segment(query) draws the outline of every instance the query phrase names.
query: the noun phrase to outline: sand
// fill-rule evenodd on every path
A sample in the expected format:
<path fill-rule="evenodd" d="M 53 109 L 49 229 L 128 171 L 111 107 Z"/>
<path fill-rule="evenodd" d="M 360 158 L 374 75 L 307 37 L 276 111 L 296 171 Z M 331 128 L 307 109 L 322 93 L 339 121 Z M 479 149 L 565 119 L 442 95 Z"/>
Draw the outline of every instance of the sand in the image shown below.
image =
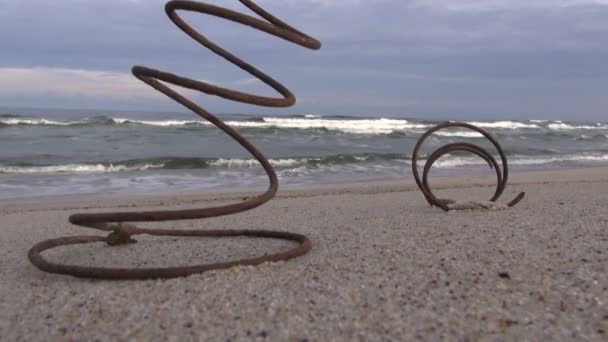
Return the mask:
<path fill-rule="evenodd" d="M 137 281 L 96 281 L 43 273 L 30 264 L 25 255 L 34 242 L 61 236 L 99 234 L 95 231 L 72 226 L 66 220 L 73 212 L 163 208 L 193 208 L 242 198 L 246 193 L 232 192 L 200 195 L 93 198 L 0 202 L 0 336 L 7 341 L 89 340 L 223 340 L 279 340 L 283 341 L 352 340 L 608 340 L 608 168 L 583 169 L 514 174 L 502 200 L 508 202 L 521 190 L 529 195 L 516 207 L 509 210 L 444 212 L 428 206 L 410 181 L 282 190 L 275 200 L 253 211 L 228 217 L 169 224 L 174 227 L 201 228 L 241 228 L 285 230 L 309 235 L 313 242 L 313 250 L 305 256 L 285 262 L 246 267 L 169 280 Z M 167 238 L 139 238 L 139 243 L 126 247 L 107 247 L 101 244 L 59 249 L 46 253 L 51 260 L 80 264 L 147 267 L 202 263 L 256 255 L 287 248 L 289 242 L 235 238 L 218 240 Z M 460 199 L 481 199 L 489 197 L 492 177 L 433 179 L 440 195 Z"/>

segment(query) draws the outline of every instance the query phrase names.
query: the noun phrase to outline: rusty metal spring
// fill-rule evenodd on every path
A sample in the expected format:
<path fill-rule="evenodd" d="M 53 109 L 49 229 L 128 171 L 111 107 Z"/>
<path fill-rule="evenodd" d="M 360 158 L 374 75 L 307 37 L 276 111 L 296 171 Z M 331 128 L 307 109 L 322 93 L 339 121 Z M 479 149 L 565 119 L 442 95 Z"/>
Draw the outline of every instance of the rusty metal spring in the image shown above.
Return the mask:
<path fill-rule="evenodd" d="M 412 159 L 412 169 L 416 183 L 424 195 L 428 203 L 432 206 L 436 206 L 446 211 L 450 210 L 448 205 L 451 200 L 443 199 L 438 199 L 433 193 L 428 182 L 428 174 L 433 165 L 438 159 L 447 154 L 455 152 L 467 152 L 475 154 L 485 160 L 491 168 L 495 170 L 497 180 L 497 184 L 495 192 L 489 202 L 496 202 L 500 197 L 504 191 L 507 184 L 509 172 L 507 158 L 501 146 L 495 138 L 487 132 L 479 127 L 467 123 L 453 122 L 446 122 L 433 127 L 423 134 L 417 143 L 414 149 Z M 481 147 L 470 143 L 452 143 L 440 147 L 430 154 L 424 166 L 422 181 L 420 178 L 417 165 L 419 152 L 421 147 L 427 138 L 437 131 L 453 127 L 457 127 L 469 129 L 480 133 L 494 145 L 501 159 L 502 168 L 488 151 Z M 518 204 L 524 197 L 526 193 L 522 192 L 506 205 L 512 207 Z"/>
<path fill-rule="evenodd" d="M 295 103 L 295 96 L 284 86 L 269 76 L 212 42 L 195 30 L 178 16 L 177 11 L 182 10 L 215 16 L 251 27 L 310 49 L 318 50 L 322 45 L 319 41 L 297 30 L 270 14 L 250 0 L 238 0 L 266 21 L 224 8 L 196 1 L 169 1 L 165 6 L 166 14 L 180 29 L 202 45 L 260 80 L 277 91 L 282 97 L 264 97 L 228 89 L 142 66 L 133 67 L 132 72 L 135 77 L 191 110 L 229 135 L 248 151 L 262 166 L 269 178 L 269 187 L 264 193 L 238 203 L 200 209 L 133 212 L 114 212 L 90 214 L 73 214 L 69 219 L 71 224 L 111 232 L 106 236 L 77 236 L 56 238 L 39 242 L 30 249 L 28 257 L 32 264 L 45 272 L 65 274 L 80 277 L 111 279 L 147 279 L 180 277 L 212 270 L 223 269 L 239 265 L 257 265 L 265 262 L 285 260 L 303 255 L 311 249 L 311 242 L 306 236 L 288 232 L 261 230 L 189 230 L 141 228 L 124 222 L 151 222 L 202 219 L 238 213 L 258 207 L 273 198 L 278 189 L 278 180 L 275 171 L 265 156 L 237 131 L 213 115 L 165 85 L 160 81 L 239 102 L 270 107 L 289 107 Z M 297 247 L 287 251 L 258 257 L 220 263 L 164 268 L 114 268 L 71 265 L 49 262 L 42 257 L 41 252 L 60 246 L 104 242 L 111 246 L 137 242 L 131 236 L 145 234 L 157 236 L 206 237 L 231 237 L 240 236 L 289 240 L 298 243 Z"/>

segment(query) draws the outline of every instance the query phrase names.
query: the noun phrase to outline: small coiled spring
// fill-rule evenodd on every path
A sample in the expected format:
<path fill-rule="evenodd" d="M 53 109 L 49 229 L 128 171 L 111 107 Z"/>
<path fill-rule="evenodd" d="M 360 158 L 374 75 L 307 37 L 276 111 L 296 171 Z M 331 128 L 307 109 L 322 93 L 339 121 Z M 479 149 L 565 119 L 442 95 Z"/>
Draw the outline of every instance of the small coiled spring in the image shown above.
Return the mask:
<path fill-rule="evenodd" d="M 412 169 L 417 185 L 424 195 L 428 203 L 432 206 L 436 206 L 446 211 L 450 210 L 449 204 L 455 201 L 447 199 L 439 199 L 433 193 L 428 182 L 428 174 L 433 165 L 438 159 L 447 154 L 455 152 L 467 152 L 475 154 L 485 160 L 491 168 L 495 170 L 497 180 L 497 184 L 495 192 L 489 202 L 496 202 L 500 197 L 504 191 L 507 184 L 509 172 L 507 158 L 501 146 L 494 137 L 484 130 L 478 127 L 467 123 L 453 122 L 445 122 L 431 128 L 421 136 L 414 148 L 412 159 Z M 488 151 L 481 147 L 470 143 L 452 143 L 440 147 L 430 154 L 424 166 L 422 180 L 420 178 L 418 170 L 418 156 L 421 147 L 427 138 L 437 131 L 453 127 L 457 127 L 469 129 L 480 133 L 494 145 L 501 159 L 502 168 Z M 526 193 L 522 192 L 506 205 L 512 207 L 519 203 L 524 197 Z"/>
<path fill-rule="evenodd" d="M 71 224 L 111 232 L 106 236 L 80 236 L 64 237 L 42 241 L 33 246 L 28 253 L 29 261 L 42 271 L 84 277 L 108 279 L 141 279 L 178 277 L 241 265 L 257 265 L 265 262 L 285 260 L 303 255 L 311 249 L 311 242 L 306 236 L 288 232 L 260 230 L 189 230 L 141 228 L 124 222 L 151 222 L 201 219 L 234 214 L 258 207 L 274 197 L 278 189 L 278 178 L 267 158 L 253 145 L 238 132 L 218 118 L 162 83 L 163 82 L 217 96 L 234 101 L 268 107 L 289 107 L 295 103 L 295 96 L 284 86 L 269 76 L 209 40 L 190 26 L 177 14 L 179 10 L 211 15 L 248 26 L 305 47 L 316 50 L 322 46 L 320 42 L 283 22 L 249 0 L 238 0 L 264 20 L 259 19 L 221 7 L 194 1 L 169 1 L 165 6 L 166 13 L 175 25 L 199 43 L 258 79 L 277 91 L 282 97 L 266 97 L 232 90 L 158 70 L 140 66 L 133 67 L 132 72 L 134 76 L 207 120 L 234 139 L 259 161 L 269 178 L 269 187 L 264 193 L 238 203 L 200 209 L 133 212 L 116 212 L 72 215 L 69 219 Z M 112 246 L 137 242 L 131 236 L 145 234 L 157 236 L 208 237 L 230 237 L 241 236 L 280 239 L 296 242 L 298 246 L 288 251 L 252 258 L 220 263 L 164 268 L 110 268 L 60 264 L 45 260 L 41 254 L 45 250 L 66 245 L 102 242 Z"/>

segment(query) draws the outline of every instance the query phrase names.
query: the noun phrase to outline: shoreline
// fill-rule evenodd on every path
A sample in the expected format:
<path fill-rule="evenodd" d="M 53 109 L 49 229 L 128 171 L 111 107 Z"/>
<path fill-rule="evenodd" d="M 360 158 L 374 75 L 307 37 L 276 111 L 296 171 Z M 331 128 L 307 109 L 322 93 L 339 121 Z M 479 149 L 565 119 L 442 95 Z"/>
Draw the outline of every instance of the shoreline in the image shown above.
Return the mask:
<path fill-rule="evenodd" d="M 155 196 L 178 193 L 222 192 L 234 190 L 242 192 L 262 188 L 267 180 L 261 168 L 257 165 L 253 167 L 176 169 L 93 171 L 72 172 L 68 170 L 54 172 L 12 173 L 10 165 L 7 170 L 0 166 L 0 177 L 5 179 L 1 188 L 0 202 L 10 200 L 25 201 L 42 200 L 49 198 L 57 199 L 82 198 L 138 196 Z M 342 163 L 336 164 L 337 169 L 331 170 L 334 166 L 329 165 L 315 166 L 292 166 L 275 168 L 280 180 L 281 188 L 300 188 L 341 185 L 348 186 L 361 183 L 407 182 L 412 180 L 411 167 L 405 159 L 395 163 Z M 523 173 L 608 167 L 607 163 L 594 163 L 574 165 L 541 164 L 525 165 L 518 165 L 510 161 L 510 173 Z M 482 177 L 492 173 L 490 169 L 481 165 L 469 165 L 450 167 L 435 167 L 431 173 L 432 178 L 476 176 Z M 102 167 L 92 164 L 85 167 Z M 297 162 L 288 158 L 287 162 Z"/>
<path fill-rule="evenodd" d="M 131 207 L 130 202 L 140 202 L 146 205 L 167 201 L 188 202 L 209 202 L 221 200 L 232 200 L 261 193 L 266 190 L 266 186 L 256 188 L 247 188 L 219 189 L 168 193 L 138 194 L 66 195 L 32 198 L 0 199 L 0 210 L 21 207 L 38 207 L 42 210 L 56 209 L 63 207 L 75 208 L 99 205 L 105 206 Z M 333 184 L 280 186 L 275 199 L 295 197 L 306 197 L 327 194 L 400 192 L 419 191 L 413 178 L 405 178 L 401 180 L 373 181 L 337 183 Z M 510 171 L 506 192 L 509 192 L 510 186 L 517 186 L 531 184 L 571 182 L 608 181 L 608 166 L 594 166 L 596 167 L 554 169 L 548 170 Z M 469 176 L 462 175 L 429 177 L 433 189 L 452 189 L 476 187 L 480 188 L 491 187 L 496 184 L 495 175 L 490 174 L 481 176 L 477 175 Z"/>

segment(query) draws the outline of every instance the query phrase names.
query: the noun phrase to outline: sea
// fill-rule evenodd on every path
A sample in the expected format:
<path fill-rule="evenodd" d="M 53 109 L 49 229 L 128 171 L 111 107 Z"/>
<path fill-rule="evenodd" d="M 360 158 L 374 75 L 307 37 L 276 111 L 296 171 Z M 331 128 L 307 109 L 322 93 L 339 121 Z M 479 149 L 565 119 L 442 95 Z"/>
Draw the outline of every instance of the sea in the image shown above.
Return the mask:
<path fill-rule="evenodd" d="M 90 195 L 139 194 L 162 194 L 265 187 L 267 179 L 259 164 L 235 142 L 218 129 L 193 114 L 124 111 L 35 109 L 0 110 L 0 199 L 8 199 Z M 315 113 L 296 115 L 266 115 L 222 114 L 218 116 L 243 134 L 267 156 L 275 168 L 282 186 L 298 187 L 312 185 L 411 179 L 411 154 L 416 142 L 425 131 L 441 121 L 390 115 L 350 116 L 334 116 Z M 508 155 L 510 170 L 538 170 L 586 167 L 608 165 L 608 123 L 549 120 L 472 120 L 467 122 L 486 129 L 499 140 Z M 482 159 L 472 155 L 458 153 L 445 156 L 436 163 L 431 175 L 488 174 L 492 172 Z M 477 133 L 458 128 L 441 131 L 429 138 L 422 151 L 422 160 L 437 147 L 451 142 L 471 142 L 491 149 L 491 145 Z"/>

